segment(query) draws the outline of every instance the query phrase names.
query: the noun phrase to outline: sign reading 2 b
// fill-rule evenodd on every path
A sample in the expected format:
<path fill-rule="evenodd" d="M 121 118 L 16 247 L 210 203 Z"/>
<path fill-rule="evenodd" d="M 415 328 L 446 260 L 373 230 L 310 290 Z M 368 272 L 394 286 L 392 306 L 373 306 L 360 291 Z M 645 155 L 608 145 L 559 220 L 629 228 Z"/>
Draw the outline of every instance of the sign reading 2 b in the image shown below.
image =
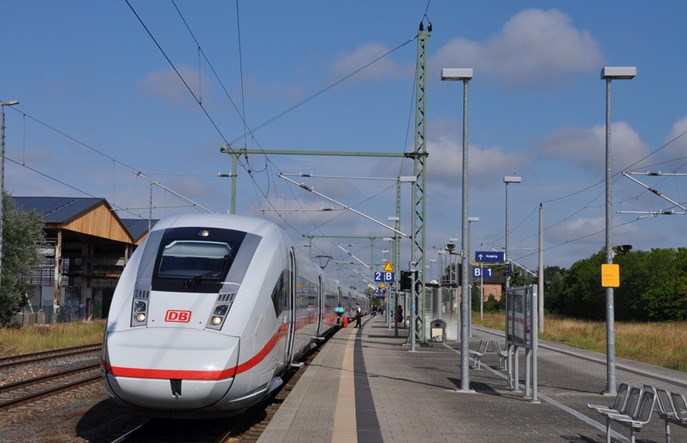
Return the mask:
<path fill-rule="evenodd" d="M 377 282 L 395 282 L 395 272 L 385 272 L 377 271 L 375 272 L 374 273 L 374 281 Z"/>

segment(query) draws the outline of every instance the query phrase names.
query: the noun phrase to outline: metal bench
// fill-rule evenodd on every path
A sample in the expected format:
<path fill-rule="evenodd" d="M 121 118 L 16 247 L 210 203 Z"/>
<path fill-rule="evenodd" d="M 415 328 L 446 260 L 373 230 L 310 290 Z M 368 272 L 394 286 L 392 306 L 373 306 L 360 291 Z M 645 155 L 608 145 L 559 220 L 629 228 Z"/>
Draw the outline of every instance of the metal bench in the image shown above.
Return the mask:
<path fill-rule="evenodd" d="M 508 355 L 508 351 L 506 347 L 502 346 L 501 342 L 495 340 L 491 342 L 494 351 L 498 355 L 499 359 L 499 369 L 503 369 L 507 367 L 506 366 Z"/>
<path fill-rule="evenodd" d="M 641 430 L 643 426 L 649 422 L 656 404 L 656 391 L 652 386 L 645 385 L 641 392 L 640 398 L 636 409 L 634 413 L 630 414 L 607 413 L 601 412 L 607 417 L 607 427 L 606 431 L 607 439 L 607 443 L 611 443 L 611 423 L 616 422 L 629 428 L 631 433 L 630 438 L 631 443 L 635 443 L 635 434 Z M 634 387 L 631 392 L 635 389 Z"/>
<path fill-rule="evenodd" d="M 675 392 L 671 392 L 671 397 L 675 410 L 679 415 L 683 416 L 687 414 L 687 403 L 684 396 L 682 394 Z"/>
<path fill-rule="evenodd" d="M 672 443 L 672 437 L 670 429 L 670 424 L 676 424 L 679 426 L 687 428 L 687 404 L 681 393 L 670 393 L 664 389 L 656 388 L 657 398 L 657 404 L 659 417 L 663 419 L 665 423 L 665 427 L 666 443 Z"/>
<path fill-rule="evenodd" d="M 482 356 L 486 353 L 488 348 L 489 342 L 485 340 L 481 340 L 478 350 L 470 350 L 469 353 L 473 358 L 473 368 L 480 369 L 481 361 Z"/>
<path fill-rule="evenodd" d="M 612 407 L 616 405 L 616 401 L 611 405 L 607 407 L 600 405 L 593 405 L 589 404 L 587 406 L 606 417 L 610 414 L 620 414 L 630 416 L 636 414 L 639 404 L 640 397 L 642 392 L 640 388 L 627 385 L 628 389 L 628 392 L 622 406 L 619 409 Z M 610 442 L 610 421 L 607 417 L 607 434 L 608 442 Z M 621 384 L 619 391 L 622 386 Z"/>
<path fill-rule="evenodd" d="M 591 404 L 587 404 L 588 408 L 593 409 L 600 413 L 604 411 L 608 413 L 617 413 L 622 414 L 626 410 L 626 406 L 628 402 L 631 386 L 625 383 L 621 383 L 617 390 L 617 394 L 612 404 L 608 406 L 604 405 Z M 640 393 L 637 389 L 637 395 Z"/>

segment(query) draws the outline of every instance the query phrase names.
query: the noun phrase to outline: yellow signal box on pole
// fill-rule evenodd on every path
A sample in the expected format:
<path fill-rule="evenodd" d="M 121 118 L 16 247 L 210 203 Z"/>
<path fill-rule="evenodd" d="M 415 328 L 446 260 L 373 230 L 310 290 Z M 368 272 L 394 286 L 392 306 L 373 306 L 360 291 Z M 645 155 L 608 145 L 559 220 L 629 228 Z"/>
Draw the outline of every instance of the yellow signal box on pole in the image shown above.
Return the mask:
<path fill-rule="evenodd" d="M 602 264 L 601 269 L 601 281 L 602 287 L 609 288 L 616 288 L 620 286 L 620 268 L 618 264 Z"/>
<path fill-rule="evenodd" d="M 394 269 L 390 262 L 387 262 L 384 268 L 384 272 L 394 272 Z"/>

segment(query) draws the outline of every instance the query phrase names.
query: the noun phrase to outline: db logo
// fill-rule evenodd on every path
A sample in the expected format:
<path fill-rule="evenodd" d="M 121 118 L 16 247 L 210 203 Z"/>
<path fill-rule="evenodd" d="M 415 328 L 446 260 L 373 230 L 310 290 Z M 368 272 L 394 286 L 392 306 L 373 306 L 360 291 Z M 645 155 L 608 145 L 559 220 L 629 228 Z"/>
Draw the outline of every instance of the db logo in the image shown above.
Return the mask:
<path fill-rule="evenodd" d="M 165 317 L 165 322 L 189 322 L 190 320 L 192 311 L 182 310 L 167 310 Z"/>

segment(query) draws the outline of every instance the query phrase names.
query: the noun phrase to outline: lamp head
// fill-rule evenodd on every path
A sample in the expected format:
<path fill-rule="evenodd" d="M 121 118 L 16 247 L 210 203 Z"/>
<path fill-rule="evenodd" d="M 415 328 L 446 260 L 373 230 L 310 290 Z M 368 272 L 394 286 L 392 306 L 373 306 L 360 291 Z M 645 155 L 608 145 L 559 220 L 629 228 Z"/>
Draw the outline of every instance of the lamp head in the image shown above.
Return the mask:
<path fill-rule="evenodd" d="M 504 183 L 508 184 L 509 183 L 521 183 L 522 179 L 522 177 L 518 176 L 504 176 L 504 180 L 503 178 Z"/>
<path fill-rule="evenodd" d="M 463 81 L 471 80 L 473 77 L 473 68 L 443 68 L 441 72 L 441 80 L 458 81 L 462 80 Z"/>
<path fill-rule="evenodd" d="M 601 79 L 612 79 L 610 80 L 619 79 L 633 79 L 636 75 L 636 67 L 604 67 L 601 71 Z"/>

